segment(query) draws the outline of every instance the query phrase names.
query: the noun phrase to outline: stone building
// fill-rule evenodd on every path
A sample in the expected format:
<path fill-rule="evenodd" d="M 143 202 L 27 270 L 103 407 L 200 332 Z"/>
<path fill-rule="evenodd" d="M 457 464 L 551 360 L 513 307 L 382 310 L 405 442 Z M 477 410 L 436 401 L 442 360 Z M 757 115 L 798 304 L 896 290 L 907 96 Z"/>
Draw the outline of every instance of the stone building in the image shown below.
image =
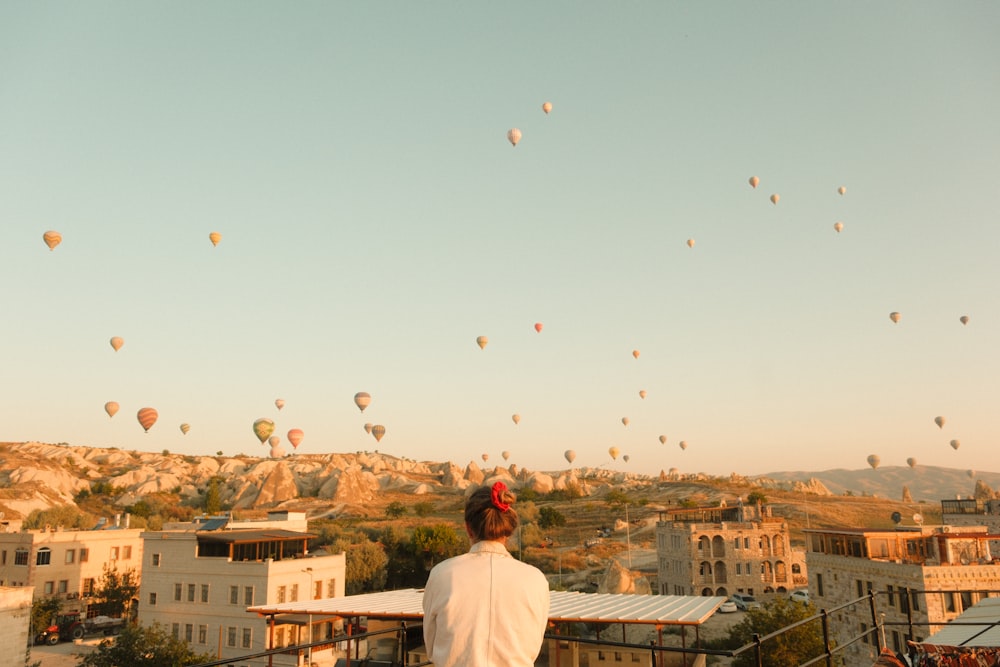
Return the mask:
<path fill-rule="evenodd" d="M 735 506 L 684 508 L 662 511 L 656 525 L 659 593 L 665 595 L 706 595 L 727 596 L 736 592 L 758 595 L 785 592 L 807 583 L 803 552 L 791 549 L 788 524 L 784 519 L 773 517 L 766 506 L 740 504 Z"/>
<path fill-rule="evenodd" d="M 984 597 L 1000 595 L 1000 558 L 993 557 L 989 544 L 1000 536 L 989 533 L 985 526 L 916 526 L 887 530 L 848 529 L 840 530 L 806 530 L 809 591 L 817 608 L 831 610 L 833 641 L 846 646 L 855 638 L 873 628 L 872 606 L 865 600 L 855 604 L 849 604 L 874 591 L 875 616 L 880 624 L 885 623 L 885 643 L 896 652 L 905 652 L 907 639 L 921 641 Z M 845 655 L 848 664 L 859 664 L 876 656 L 875 639 L 869 633 L 863 641 L 857 641 L 847 647 Z M 911 621 L 914 635 L 908 638 Z"/>
<path fill-rule="evenodd" d="M 233 660 L 233 665 L 266 665 L 283 666 L 300 665 L 306 657 L 297 651 L 254 660 L 240 660 L 236 658 L 272 648 L 332 637 L 335 630 L 331 621 L 312 623 L 313 618 L 287 618 L 271 627 L 265 618 L 247 612 L 248 606 L 342 597 L 345 590 L 346 554 L 310 553 L 307 542 L 314 536 L 307 533 L 305 512 L 273 512 L 263 521 L 236 521 L 227 516 L 203 518 L 189 524 L 169 526 L 169 530 L 144 532 L 144 568 L 139 597 L 139 622 L 144 625 L 160 624 L 172 635 L 188 642 L 193 651 Z M 335 657 L 330 646 L 312 651 L 310 663 L 333 666 Z"/>
<path fill-rule="evenodd" d="M 979 500 L 970 498 L 969 499 L 941 500 L 942 524 L 954 526 L 986 526 L 989 532 L 1000 535 L 1000 499 Z"/>
<path fill-rule="evenodd" d="M 32 589 L 25 587 L 8 587 L 0 586 L 0 645 L 6 649 L 0 652 L 0 667 L 22 667 L 31 663 L 30 658 L 27 653 L 29 649 L 29 641 L 30 621 L 33 593 Z"/>

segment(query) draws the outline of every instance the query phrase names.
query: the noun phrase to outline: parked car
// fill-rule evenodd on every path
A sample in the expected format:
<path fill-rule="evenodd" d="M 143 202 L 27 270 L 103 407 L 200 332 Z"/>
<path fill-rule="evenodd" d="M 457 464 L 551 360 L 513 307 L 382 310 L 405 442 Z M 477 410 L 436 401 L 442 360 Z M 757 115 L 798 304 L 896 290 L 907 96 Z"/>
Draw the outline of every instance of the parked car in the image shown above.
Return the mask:
<path fill-rule="evenodd" d="M 733 613 L 738 611 L 738 608 L 735 603 L 731 600 L 727 600 L 721 604 L 717 611 L 721 613 Z"/>
<path fill-rule="evenodd" d="M 736 605 L 739 610 L 746 611 L 750 609 L 757 609 L 761 608 L 761 604 L 751 595 L 739 593 L 736 593 L 731 596 L 730 600 Z"/>
<path fill-rule="evenodd" d="M 804 604 L 808 604 L 810 602 L 810 598 L 808 590 L 804 589 L 798 589 L 790 593 L 789 598 L 793 601 L 800 602 Z"/>

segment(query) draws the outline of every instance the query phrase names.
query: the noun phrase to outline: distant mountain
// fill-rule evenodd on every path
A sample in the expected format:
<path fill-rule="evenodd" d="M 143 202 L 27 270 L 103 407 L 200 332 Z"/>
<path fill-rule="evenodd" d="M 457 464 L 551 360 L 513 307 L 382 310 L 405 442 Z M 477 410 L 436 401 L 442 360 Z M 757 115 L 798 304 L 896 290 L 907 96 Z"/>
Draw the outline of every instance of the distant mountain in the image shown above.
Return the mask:
<path fill-rule="evenodd" d="M 969 471 L 949 468 L 917 465 L 913 468 L 898 466 L 884 466 L 874 470 L 869 468 L 857 470 L 835 469 L 818 472 L 798 471 L 774 472 L 752 478 L 758 480 L 772 480 L 785 483 L 799 482 L 805 484 L 814 479 L 819 481 L 834 495 L 848 494 L 874 496 L 896 500 L 901 500 L 904 487 L 908 488 L 914 502 L 927 501 L 932 502 L 959 497 L 964 498 L 973 495 L 977 480 L 981 480 L 993 490 L 1000 490 L 1000 473 L 976 471 L 971 477 Z"/>

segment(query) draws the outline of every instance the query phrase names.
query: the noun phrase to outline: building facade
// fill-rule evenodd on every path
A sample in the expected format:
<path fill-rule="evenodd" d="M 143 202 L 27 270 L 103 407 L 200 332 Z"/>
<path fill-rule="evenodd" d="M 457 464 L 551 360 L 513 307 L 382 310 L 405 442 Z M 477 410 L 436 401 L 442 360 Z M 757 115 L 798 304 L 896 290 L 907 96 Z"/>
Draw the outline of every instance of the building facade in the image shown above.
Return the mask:
<path fill-rule="evenodd" d="M 345 554 L 309 553 L 305 513 L 280 512 L 270 514 L 267 521 L 234 521 L 226 517 L 212 518 L 167 530 L 144 533 L 144 568 L 139 597 L 139 621 L 144 625 L 159 624 L 171 634 L 189 643 L 193 651 L 233 660 L 235 666 L 268 665 L 287 666 L 305 664 L 307 654 L 277 654 L 271 659 L 235 660 L 242 656 L 272 648 L 307 642 L 312 632 L 313 641 L 334 636 L 331 622 L 312 624 L 312 619 L 287 619 L 271 628 L 265 618 L 246 612 L 249 606 L 271 603 L 344 596 L 345 584 Z M 312 651 L 310 663 L 333 665 L 333 654 L 329 647 Z"/>
<path fill-rule="evenodd" d="M 93 530 L 66 530 L 57 528 L 0 532 L 0 586 L 33 588 L 36 597 L 57 597 L 64 601 L 63 610 L 98 613 L 93 607 L 93 594 L 100 582 L 106 567 L 122 572 L 133 570 L 136 582 L 141 576 L 143 543 L 140 530 L 126 528 L 114 521 Z"/>
<path fill-rule="evenodd" d="M 767 506 L 741 505 L 677 509 L 662 512 L 656 525 L 659 593 L 665 595 L 704 595 L 727 596 L 737 592 L 755 595 L 786 592 L 807 582 L 803 552 L 791 550 L 788 523 L 783 519 L 772 517 Z"/>
<path fill-rule="evenodd" d="M 989 533 L 984 526 L 916 526 L 890 530 L 847 529 L 843 530 L 807 530 L 807 559 L 810 593 L 817 608 L 831 610 L 834 641 L 845 646 L 864 633 L 869 633 L 864 640 L 852 643 L 844 653 L 850 665 L 876 657 L 875 638 L 869 634 L 875 624 L 884 624 L 885 643 L 896 652 L 906 653 L 906 639 L 921 641 L 981 599 L 1000 595 L 1000 558 L 993 558 L 990 544 L 1000 536 Z M 875 618 L 868 602 L 848 604 L 867 595 L 874 592 Z M 912 622 L 913 636 L 908 637 Z"/>

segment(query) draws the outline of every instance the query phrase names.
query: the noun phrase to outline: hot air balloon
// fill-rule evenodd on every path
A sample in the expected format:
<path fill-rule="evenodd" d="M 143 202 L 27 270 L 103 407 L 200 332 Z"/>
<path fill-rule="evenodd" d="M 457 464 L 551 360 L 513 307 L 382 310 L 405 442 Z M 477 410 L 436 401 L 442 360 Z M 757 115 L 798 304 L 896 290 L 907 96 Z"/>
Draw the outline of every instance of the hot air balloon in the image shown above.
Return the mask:
<path fill-rule="evenodd" d="M 516 128 L 513 128 L 508 131 L 507 136 L 509 142 L 515 147 L 520 140 L 522 135 L 520 130 Z"/>
<path fill-rule="evenodd" d="M 613 460 L 616 460 L 620 452 L 619 448 L 615 446 L 611 446 L 608 450 L 609 455 L 611 456 Z"/>
<path fill-rule="evenodd" d="M 574 450 L 567 450 L 564 452 L 564 456 L 568 463 L 572 464 L 576 457 L 576 454 Z"/>
<path fill-rule="evenodd" d="M 679 441 L 679 446 L 682 450 L 686 450 L 689 444 L 685 441 Z"/>
<path fill-rule="evenodd" d="M 842 222 L 839 221 L 834 224 L 834 228 L 837 233 L 841 232 L 844 226 Z"/>
<path fill-rule="evenodd" d="M 379 443 L 386 432 L 386 428 L 381 425 L 373 425 L 371 433 L 378 443 Z"/>
<path fill-rule="evenodd" d="M 667 436 L 663 435 L 659 435 L 659 440 L 661 444 L 665 444 L 667 441 Z"/>
<path fill-rule="evenodd" d="M 268 439 L 268 443 L 272 449 L 279 447 L 281 442 L 281 438 L 277 435 L 273 435 Z"/>
<path fill-rule="evenodd" d="M 954 439 L 950 441 L 950 445 L 954 450 L 958 450 L 960 446 L 960 441 L 956 439 Z"/>
<path fill-rule="evenodd" d="M 55 249 L 61 242 L 62 238 L 60 233 L 55 231 L 48 231 L 43 234 L 43 239 L 45 243 L 51 251 Z"/>
<path fill-rule="evenodd" d="M 976 473 L 977 472 L 973 469 L 969 469 L 967 472 L 968 477 L 971 479 L 975 477 Z"/>
<path fill-rule="evenodd" d="M 521 419 L 519 414 L 513 414 L 512 416 L 512 420 L 515 424 L 515 425 L 519 424 L 520 420 Z"/>
<path fill-rule="evenodd" d="M 961 323 L 964 325 L 967 325 L 969 318 L 967 315 L 964 315 L 959 318 Z"/>
<path fill-rule="evenodd" d="M 149 429 L 154 425 L 158 417 L 158 413 L 154 408 L 148 407 L 144 407 L 139 410 L 137 414 L 137 418 L 144 431 L 148 433 Z"/>
<path fill-rule="evenodd" d="M 756 188 L 760 181 L 760 180 L 757 176 L 753 176 L 749 178 L 749 184 L 750 184 L 752 188 Z"/>
<path fill-rule="evenodd" d="M 271 458 L 283 458 L 286 454 L 285 450 L 279 445 L 271 447 L 269 454 Z"/>
<path fill-rule="evenodd" d="M 275 400 L 275 405 L 279 411 L 283 408 L 285 404 L 285 400 L 280 398 L 279 398 Z"/>
<path fill-rule="evenodd" d="M 540 322 L 538 322 L 534 324 L 534 328 L 536 332 L 540 333 L 541 332 L 543 328 L 543 324 Z"/>
<path fill-rule="evenodd" d="M 624 417 L 620 419 L 622 420 L 621 421 L 625 427 L 628 427 L 630 421 L 628 417 Z"/>
<path fill-rule="evenodd" d="M 695 241 L 693 238 L 689 238 L 686 243 L 689 248 L 693 248 L 695 245 Z"/>
<path fill-rule="evenodd" d="M 181 432 L 185 435 L 188 433 L 190 429 L 190 425 L 186 423 L 182 423 L 179 428 Z"/>
<path fill-rule="evenodd" d="M 891 320 L 894 324 L 899 322 L 901 318 L 901 314 L 898 312 L 892 312 L 889 316 Z"/>
<path fill-rule="evenodd" d="M 110 419 L 116 414 L 120 407 L 118 403 L 114 401 L 110 401 L 105 404 L 104 408 Z"/>
<path fill-rule="evenodd" d="M 372 432 L 373 424 L 371 423 L 366 423 L 364 426 L 364 430 L 368 433 L 370 434 Z"/>
<path fill-rule="evenodd" d="M 262 445 L 270 438 L 274 431 L 275 425 L 272 420 L 265 418 L 259 418 L 253 422 L 252 430 Z"/>
<path fill-rule="evenodd" d="M 844 186 L 840 186 L 838 189 L 838 194 L 843 195 L 846 193 L 847 188 Z"/>
<path fill-rule="evenodd" d="M 212 232 L 209 234 L 209 238 L 213 246 L 217 246 L 221 239 L 221 234 L 218 232 Z"/>
<path fill-rule="evenodd" d="M 867 457 L 867 461 L 869 465 L 870 465 L 872 469 L 877 469 L 880 463 L 880 456 L 872 454 Z"/>
<path fill-rule="evenodd" d="M 115 351 L 118 351 L 123 346 L 124 342 L 123 338 L 116 336 L 110 339 L 110 344 Z"/>
<path fill-rule="evenodd" d="M 917 459 L 916 459 L 912 457 L 906 459 L 906 462 L 910 468 L 914 468 L 917 464 Z"/>
<path fill-rule="evenodd" d="M 639 397 L 644 400 L 647 394 L 646 390 L 640 390 L 639 393 Z"/>
<path fill-rule="evenodd" d="M 943 428 L 943 426 L 946 422 L 946 418 L 942 416 L 937 416 L 934 420 L 935 424 L 939 426 L 939 428 Z"/>
<path fill-rule="evenodd" d="M 779 202 L 780 198 L 781 197 L 777 194 L 772 194 L 770 197 L 770 201 L 775 205 Z"/>
<path fill-rule="evenodd" d="M 479 336 L 476 338 L 476 342 L 481 349 L 484 349 L 488 342 L 488 336 Z"/>
<path fill-rule="evenodd" d="M 354 402 L 362 413 L 371 402 L 371 396 L 366 392 L 357 392 L 354 397 Z"/>
<path fill-rule="evenodd" d="M 288 441 L 292 444 L 293 448 L 297 448 L 304 438 L 304 433 L 301 429 L 293 428 L 287 432 L 287 436 Z"/>
<path fill-rule="evenodd" d="M 490 456 L 486 453 L 482 453 L 481 457 L 484 462 L 488 461 L 489 457 Z"/>
<path fill-rule="evenodd" d="M 552 108 L 552 104 L 550 102 L 546 102 L 542 104 L 542 109 L 545 114 L 549 114 L 551 112 Z"/>
<path fill-rule="evenodd" d="M 505 461 L 509 460 L 510 455 L 510 451 L 505 450 L 503 451 L 502 452 L 502 456 Z"/>
<path fill-rule="evenodd" d="M 640 354 L 639 350 L 633 350 L 632 352 L 632 356 L 636 359 L 638 359 L 640 355 Z"/>
<path fill-rule="evenodd" d="M 623 456 L 623 461 L 626 463 L 628 463 L 630 459 L 630 456 L 626 454 L 626 455 Z"/>

